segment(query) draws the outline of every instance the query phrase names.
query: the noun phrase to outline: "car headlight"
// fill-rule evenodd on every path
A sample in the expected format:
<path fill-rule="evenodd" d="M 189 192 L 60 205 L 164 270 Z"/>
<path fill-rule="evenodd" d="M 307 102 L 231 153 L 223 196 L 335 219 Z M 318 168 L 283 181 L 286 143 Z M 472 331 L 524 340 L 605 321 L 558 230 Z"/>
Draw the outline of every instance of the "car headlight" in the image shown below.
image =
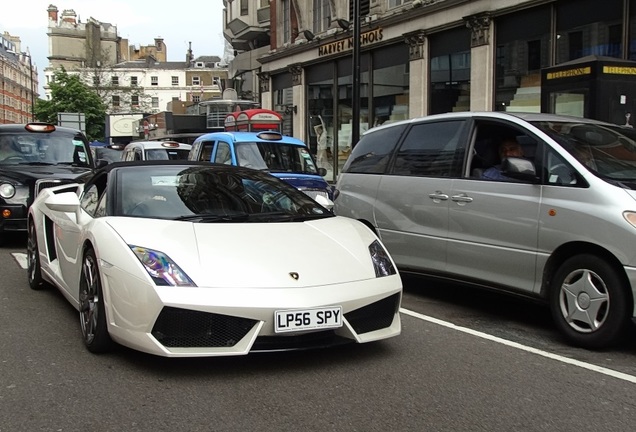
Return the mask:
<path fill-rule="evenodd" d="M 392 275 L 396 274 L 395 268 L 387 252 L 377 239 L 368 247 L 373 264 L 376 276 L 376 277 L 380 277 Z"/>
<path fill-rule="evenodd" d="M 194 287 L 196 286 L 190 278 L 164 253 L 141 247 L 128 245 L 142 264 L 157 286 L 175 286 Z"/>
<path fill-rule="evenodd" d="M 3 183 L 1 184 L 0 185 L 0 195 L 3 199 L 7 199 L 12 198 L 15 194 L 15 186 L 9 183 Z"/>

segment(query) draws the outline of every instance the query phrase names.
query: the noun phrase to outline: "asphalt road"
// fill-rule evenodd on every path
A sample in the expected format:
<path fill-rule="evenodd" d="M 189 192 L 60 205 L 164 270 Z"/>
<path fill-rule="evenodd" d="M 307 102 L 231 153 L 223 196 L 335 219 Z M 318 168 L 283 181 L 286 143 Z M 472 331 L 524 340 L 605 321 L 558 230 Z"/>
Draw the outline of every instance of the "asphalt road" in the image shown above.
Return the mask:
<path fill-rule="evenodd" d="M 632 431 L 636 422 L 636 344 L 630 339 L 616 349 L 598 352 L 577 349 L 562 344 L 544 307 L 493 294 L 407 277 L 402 316 L 403 331 L 399 337 L 381 342 L 316 351 L 258 354 L 239 357 L 176 359 L 156 357 L 121 348 L 105 356 L 87 353 L 81 342 L 77 313 L 56 290 L 31 291 L 19 261 L 25 242 L 18 237 L 0 249 L 0 432 L 19 431 L 512 431 Z"/>

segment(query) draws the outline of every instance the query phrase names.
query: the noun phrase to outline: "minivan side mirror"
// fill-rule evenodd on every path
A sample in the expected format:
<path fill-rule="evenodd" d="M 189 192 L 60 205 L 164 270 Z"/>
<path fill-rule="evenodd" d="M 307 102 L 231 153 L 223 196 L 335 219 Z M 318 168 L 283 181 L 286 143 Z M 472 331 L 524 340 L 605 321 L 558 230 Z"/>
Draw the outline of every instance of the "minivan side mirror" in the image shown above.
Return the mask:
<path fill-rule="evenodd" d="M 537 176 L 535 167 L 533 162 L 523 158 L 511 157 L 503 159 L 501 169 L 502 174 L 510 178 L 526 182 L 536 183 L 539 180 Z"/>

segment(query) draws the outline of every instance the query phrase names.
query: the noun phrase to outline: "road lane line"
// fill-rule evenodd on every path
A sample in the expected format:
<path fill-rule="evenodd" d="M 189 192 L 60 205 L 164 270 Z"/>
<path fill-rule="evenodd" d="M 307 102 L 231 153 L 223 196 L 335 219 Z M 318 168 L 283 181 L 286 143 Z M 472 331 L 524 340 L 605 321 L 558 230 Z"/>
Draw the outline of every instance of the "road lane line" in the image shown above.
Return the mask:
<path fill-rule="evenodd" d="M 16 261 L 23 269 L 27 269 L 28 267 L 27 261 L 27 257 L 26 253 L 12 253 L 13 256 Z"/>
<path fill-rule="evenodd" d="M 511 347 L 538 355 L 568 364 L 576 366 L 613 377 L 619 379 L 633 383 L 636 383 L 636 376 L 631 375 L 616 371 L 603 367 L 580 361 L 537 349 L 481 332 L 464 327 L 458 326 L 452 323 L 428 316 L 406 309 L 400 307 L 400 312 L 407 315 L 426 321 L 475 336 L 502 344 Z"/>
<path fill-rule="evenodd" d="M 558 355 L 527 346 L 491 335 L 464 327 L 458 326 L 452 323 L 428 316 L 406 309 L 400 308 L 401 313 L 426 321 L 488 340 L 538 355 L 568 364 L 576 366 L 613 377 L 619 379 L 633 383 L 636 383 L 636 376 L 623 373 L 599 366 Z M 12 253 L 16 261 L 23 269 L 27 269 L 27 255 L 24 253 Z"/>

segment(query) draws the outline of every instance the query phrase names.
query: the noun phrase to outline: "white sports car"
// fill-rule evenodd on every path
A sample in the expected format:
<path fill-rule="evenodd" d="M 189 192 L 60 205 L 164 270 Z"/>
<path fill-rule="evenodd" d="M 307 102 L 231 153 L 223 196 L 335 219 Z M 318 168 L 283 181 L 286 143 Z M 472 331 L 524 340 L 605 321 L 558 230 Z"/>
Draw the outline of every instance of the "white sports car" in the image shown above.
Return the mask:
<path fill-rule="evenodd" d="M 339 217 L 288 184 L 264 172 L 238 167 L 184 161 L 135 163 L 115 162 L 100 170 L 88 182 L 43 189 L 30 208 L 28 220 L 28 282 L 34 290 L 53 283 L 78 310 L 84 343 L 91 352 L 104 352 L 117 343 L 151 354 L 171 357 L 237 355 L 253 352 L 322 347 L 348 342 L 370 342 L 399 335 L 402 282 L 391 257 L 371 230 L 353 219 Z"/>

